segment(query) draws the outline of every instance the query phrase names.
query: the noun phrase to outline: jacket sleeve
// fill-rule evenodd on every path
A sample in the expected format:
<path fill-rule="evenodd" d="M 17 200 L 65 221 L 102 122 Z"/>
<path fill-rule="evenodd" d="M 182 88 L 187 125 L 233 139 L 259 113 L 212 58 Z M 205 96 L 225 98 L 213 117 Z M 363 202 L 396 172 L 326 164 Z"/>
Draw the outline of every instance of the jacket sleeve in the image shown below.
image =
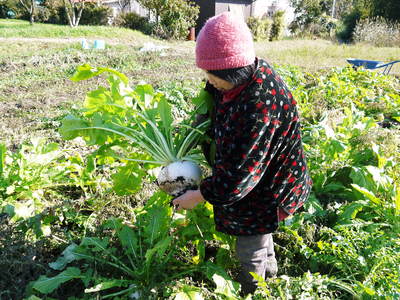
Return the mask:
<path fill-rule="evenodd" d="M 200 185 L 200 190 L 204 198 L 213 205 L 226 206 L 230 206 L 244 197 L 256 186 L 268 168 L 269 163 L 268 158 L 270 156 L 269 151 L 271 142 L 274 138 L 279 121 L 270 115 L 269 109 L 264 102 L 249 101 L 244 104 L 238 105 L 236 108 L 229 112 L 229 116 L 221 123 L 216 122 L 215 130 L 216 154 L 216 159 L 212 169 L 212 176 L 205 178 Z"/>

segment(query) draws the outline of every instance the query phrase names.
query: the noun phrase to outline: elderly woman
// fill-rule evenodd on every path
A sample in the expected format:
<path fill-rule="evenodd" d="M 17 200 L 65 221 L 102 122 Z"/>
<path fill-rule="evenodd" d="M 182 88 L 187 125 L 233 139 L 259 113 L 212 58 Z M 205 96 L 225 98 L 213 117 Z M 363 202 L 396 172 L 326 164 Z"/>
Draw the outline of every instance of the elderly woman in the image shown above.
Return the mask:
<path fill-rule="evenodd" d="M 172 202 L 180 209 L 191 209 L 201 202 L 207 201 L 213 205 L 215 222 L 217 230 L 237 237 L 236 254 L 241 264 L 241 271 L 237 279 L 241 283 L 244 293 L 253 293 L 257 286 L 257 282 L 248 272 L 254 272 L 263 277 L 276 275 L 277 270 L 272 233 L 278 229 L 278 222 L 291 215 L 302 206 L 308 197 L 312 184 L 308 173 L 302 145 L 299 117 L 295 100 L 282 79 L 265 60 L 255 57 L 253 41 L 250 31 L 242 19 L 230 13 L 223 13 L 208 20 L 200 32 L 196 44 L 196 63 L 199 68 L 203 69 L 208 79 L 206 89 L 213 95 L 215 106 L 212 118 L 212 137 L 215 142 L 215 157 L 212 164 L 212 175 L 202 181 L 199 190 L 187 192 Z"/>

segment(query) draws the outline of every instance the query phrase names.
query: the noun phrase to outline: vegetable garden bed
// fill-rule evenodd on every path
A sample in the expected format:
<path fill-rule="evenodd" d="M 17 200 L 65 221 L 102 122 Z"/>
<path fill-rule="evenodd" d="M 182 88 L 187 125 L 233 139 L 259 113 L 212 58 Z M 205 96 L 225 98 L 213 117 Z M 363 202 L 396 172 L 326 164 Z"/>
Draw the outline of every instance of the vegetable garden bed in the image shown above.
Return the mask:
<path fill-rule="evenodd" d="M 47 123 L 50 138 L 35 138 L 14 145 L 8 140 L 0 144 L 0 205 L 2 212 L 0 220 L 0 258 L 0 269 L 9 271 L 0 274 L 0 297 L 6 299 L 68 299 L 87 299 L 100 298 L 123 299 L 138 297 L 145 299 L 240 299 L 239 286 L 232 280 L 237 263 L 233 258 L 233 239 L 214 230 L 211 205 L 203 204 L 192 211 L 176 212 L 168 205 L 172 197 L 158 190 L 155 182 L 154 166 L 149 157 L 122 140 L 116 140 L 116 135 L 89 131 L 70 141 L 65 141 L 52 130 L 58 130 L 67 111 L 75 116 L 65 118 L 62 132 L 64 136 L 68 120 L 103 127 L 116 122 L 120 127 L 127 120 L 133 102 L 126 101 L 119 76 L 109 77 L 111 87 L 105 86 L 106 77 L 88 79 L 89 91 L 85 100 L 81 94 L 74 96 L 75 109 L 66 109 L 54 120 Z M 283 223 L 275 236 L 280 271 L 277 278 L 261 281 L 254 299 L 289 299 L 293 298 L 320 299 L 348 299 L 354 297 L 369 299 L 396 299 L 400 292 L 400 225 L 400 81 L 396 78 L 362 70 L 356 71 L 349 67 L 309 73 L 292 66 L 278 67 L 278 71 L 292 89 L 301 113 L 305 148 L 314 184 L 312 196 L 301 213 Z M 198 83 L 173 81 L 155 86 L 137 84 L 135 80 L 127 85 L 155 108 L 165 107 L 152 115 L 159 124 L 171 112 L 174 125 L 186 119 L 199 101 L 191 102 L 201 90 Z M 82 84 L 68 83 L 81 88 Z M 177 128 L 171 134 L 180 134 Z"/>
<path fill-rule="evenodd" d="M 43 271 L 34 271 L 43 274 L 30 284 L 25 295 L 44 299 L 69 294 L 78 298 L 89 298 L 97 295 L 103 298 L 129 297 L 184 299 L 190 297 L 209 299 L 239 298 L 238 286 L 230 277 L 237 263 L 232 259 L 232 239 L 214 231 L 211 206 L 206 204 L 184 213 L 177 213 L 169 206 L 170 196 L 160 191 L 143 195 L 140 204 L 130 203 L 133 210 L 130 215 L 115 213 L 113 217 L 101 218 L 102 205 L 117 206 L 119 211 L 127 209 L 126 205 L 112 203 L 141 190 L 146 181 L 148 186 L 154 179 L 152 162 L 131 150 L 124 154 L 136 159 L 119 158 L 129 144 L 113 142 L 113 135 L 98 133 L 93 129 L 82 135 L 92 150 L 83 156 L 77 152 L 43 140 L 35 140 L 16 151 L 10 151 L 3 145 L 0 152 L 2 208 L 8 220 L 25 238 L 40 241 L 53 241 L 62 253 L 48 265 L 43 264 L 47 259 L 40 256 Z M 400 211 L 399 172 L 399 135 L 400 101 L 398 80 L 365 71 L 356 72 L 350 68 L 338 69 L 318 75 L 304 74 L 293 68 L 282 68 L 280 72 L 292 88 L 302 112 L 305 147 L 314 184 L 313 193 L 303 212 L 282 224 L 276 238 L 281 277 L 261 282 L 255 298 L 274 297 L 319 297 L 323 299 L 347 299 L 351 296 L 382 297 L 394 298 L 399 291 L 399 215 Z M 104 88 L 88 93 L 83 113 L 88 116 L 99 115 L 92 120 L 101 127 L 106 120 L 125 119 L 130 108 L 124 106 L 123 90 L 118 90 L 125 77 L 117 76 L 109 79 L 112 85 L 108 92 Z M 158 101 L 150 88 L 139 87 L 141 100 Z M 4 298 L 20 293 L 10 287 L 3 286 Z M 212 242 L 217 240 L 218 250 L 209 256 Z M 55 198 L 64 202 L 64 206 L 53 206 Z M 68 116 L 63 131 L 72 124 Z M 99 140 L 104 146 L 92 148 Z M 380 125 L 390 121 L 390 129 Z M 85 122 L 74 118 L 74 124 Z M 170 101 L 180 101 L 172 97 Z"/>

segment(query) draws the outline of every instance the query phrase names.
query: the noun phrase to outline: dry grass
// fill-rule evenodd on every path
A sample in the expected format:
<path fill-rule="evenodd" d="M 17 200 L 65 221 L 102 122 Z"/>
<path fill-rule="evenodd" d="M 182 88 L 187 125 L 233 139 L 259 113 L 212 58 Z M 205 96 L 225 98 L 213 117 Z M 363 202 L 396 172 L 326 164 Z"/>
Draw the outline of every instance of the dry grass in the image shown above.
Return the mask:
<path fill-rule="evenodd" d="M 355 41 L 368 43 L 368 44 L 380 47 L 400 47 L 400 23 L 392 23 L 388 21 L 381 17 L 376 17 L 378 18 L 366 19 L 358 22 L 354 30 L 353 36 Z"/>
<path fill-rule="evenodd" d="M 95 79 L 80 83 L 74 83 L 69 80 L 77 66 L 86 63 L 96 66 L 104 66 L 116 69 L 128 75 L 133 85 L 142 81 L 149 82 L 156 86 L 161 86 L 170 81 L 198 80 L 201 76 L 201 72 L 195 68 L 192 53 L 185 48 L 186 43 L 193 50 L 193 43 L 188 42 L 181 45 L 173 43 L 168 44 L 171 48 L 166 51 L 167 57 L 161 56 L 157 53 L 142 53 L 138 50 L 143 46 L 143 41 L 137 41 L 127 40 L 123 43 L 110 39 L 106 39 L 107 49 L 103 51 L 88 50 L 82 50 L 78 41 L 74 40 L 70 41 L 55 39 L 55 41 L 35 39 L 18 39 L 11 38 L 0 44 L 0 114 L 3 116 L 0 121 L 0 140 L 6 140 L 8 144 L 17 144 L 22 140 L 28 139 L 32 134 L 47 135 L 46 131 L 51 130 L 53 120 L 57 120 L 69 110 L 73 104 L 79 105 L 82 101 L 86 92 L 104 82 Z M 153 40 L 157 44 L 161 43 Z"/>
<path fill-rule="evenodd" d="M 256 51 L 259 56 L 265 58 L 275 64 L 288 64 L 297 66 L 309 72 L 314 72 L 320 69 L 345 66 L 347 63 L 346 58 L 353 58 L 373 60 L 388 62 L 400 59 L 400 48 L 392 47 L 378 47 L 362 44 L 351 45 L 334 43 L 330 41 L 322 40 L 283 40 L 285 41 L 267 42 L 262 42 L 256 43 Z M 391 74 L 400 75 L 400 63 L 393 67 Z M 377 69 L 378 73 L 383 69 Z"/>

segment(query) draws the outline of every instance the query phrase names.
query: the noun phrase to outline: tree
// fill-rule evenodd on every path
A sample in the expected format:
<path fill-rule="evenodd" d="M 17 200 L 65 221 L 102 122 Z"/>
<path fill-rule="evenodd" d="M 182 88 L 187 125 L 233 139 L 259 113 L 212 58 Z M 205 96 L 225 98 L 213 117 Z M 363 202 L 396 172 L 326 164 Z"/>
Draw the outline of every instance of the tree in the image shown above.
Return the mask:
<path fill-rule="evenodd" d="M 295 27 L 303 30 L 303 28 L 308 26 L 313 23 L 316 23 L 320 17 L 324 14 L 329 15 L 331 10 L 331 5 L 333 0 L 327 0 L 323 1 L 317 0 L 291 0 L 291 5 L 295 8 L 295 12 L 296 16 L 291 27 Z"/>
<path fill-rule="evenodd" d="M 0 18 L 9 18 L 15 16 L 15 12 L 17 11 L 17 6 L 18 0 L 17 1 L 13 0 L 0 0 Z"/>
<path fill-rule="evenodd" d="M 295 8 L 295 12 L 299 20 L 304 20 L 303 22 L 306 24 L 311 23 L 316 20 L 323 15 L 328 15 L 334 18 L 340 19 L 352 11 L 357 2 L 361 2 L 363 0 L 355 0 L 351 1 L 345 0 L 291 0 L 291 5 Z M 369 0 L 367 1 L 373 1 Z"/>
<path fill-rule="evenodd" d="M 285 28 L 284 15 L 284 11 L 277 11 L 273 16 L 273 21 L 270 34 L 270 40 L 272 41 L 281 39 Z"/>
<path fill-rule="evenodd" d="M 155 15 L 156 21 L 156 25 L 160 24 L 159 23 L 160 16 L 161 12 L 167 9 L 168 0 L 138 0 L 139 4 L 146 8 Z"/>
<path fill-rule="evenodd" d="M 160 12 L 160 20 L 162 28 L 166 38 L 171 38 L 178 39 L 187 38 L 189 28 L 194 27 L 199 14 L 199 7 L 195 5 L 189 1 L 183 0 L 169 0 L 166 9 Z"/>
<path fill-rule="evenodd" d="M 117 1 L 121 12 L 124 12 L 127 7 L 130 6 L 131 2 L 131 0 L 119 0 Z"/>
<path fill-rule="evenodd" d="M 391 21 L 398 22 L 400 22 L 400 1 L 398 0 L 372 0 L 372 12 L 373 16 L 380 16 Z"/>
<path fill-rule="evenodd" d="M 154 29 L 157 35 L 164 38 L 186 38 L 189 28 L 194 26 L 199 14 L 199 9 L 197 5 L 195 5 L 193 1 L 189 0 L 137 0 L 141 5 L 149 10 L 155 17 L 155 21 L 156 23 Z"/>
<path fill-rule="evenodd" d="M 353 8 L 353 4 L 352 1 L 344 0 L 335 0 L 337 1 L 333 1 L 332 6 L 330 11 L 331 13 L 330 14 L 333 18 L 342 19 L 343 17 L 344 16 L 351 12 Z"/>
<path fill-rule="evenodd" d="M 341 0 L 291 0 L 291 4 L 295 9 L 296 16 L 294 20 L 290 25 L 289 28 L 294 34 L 319 36 L 322 37 L 330 37 L 337 23 L 336 19 L 331 17 L 332 13 L 336 16 L 340 8 Z"/>
<path fill-rule="evenodd" d="M 338 38 L 344 41 L 352 41 L 353 37 L 353 32 L 358 22 L 363 19 L 367 18 L 371 16 L 371 10 L 372 0 L 351 0 L 352 5 L 351 9 L 344 14 L 341 19 L 343 24 L 342 30 L 337 33 Z"/>
<path fill-rule="evenodd" d="M 69 25 L 72 27 L 77 27 L 79 24 L 85 4 L 85 0 L 63 0 L 66 13 Z"/>
<path fill-rule="evenodd" d="M 34 18 L 36 10 L 36 1 L 34 0 L 19 0 L 19 2 L 23 7 L 29 15 L 30 19 L 30 23 L 32 26 L 34 22 Z"/>

